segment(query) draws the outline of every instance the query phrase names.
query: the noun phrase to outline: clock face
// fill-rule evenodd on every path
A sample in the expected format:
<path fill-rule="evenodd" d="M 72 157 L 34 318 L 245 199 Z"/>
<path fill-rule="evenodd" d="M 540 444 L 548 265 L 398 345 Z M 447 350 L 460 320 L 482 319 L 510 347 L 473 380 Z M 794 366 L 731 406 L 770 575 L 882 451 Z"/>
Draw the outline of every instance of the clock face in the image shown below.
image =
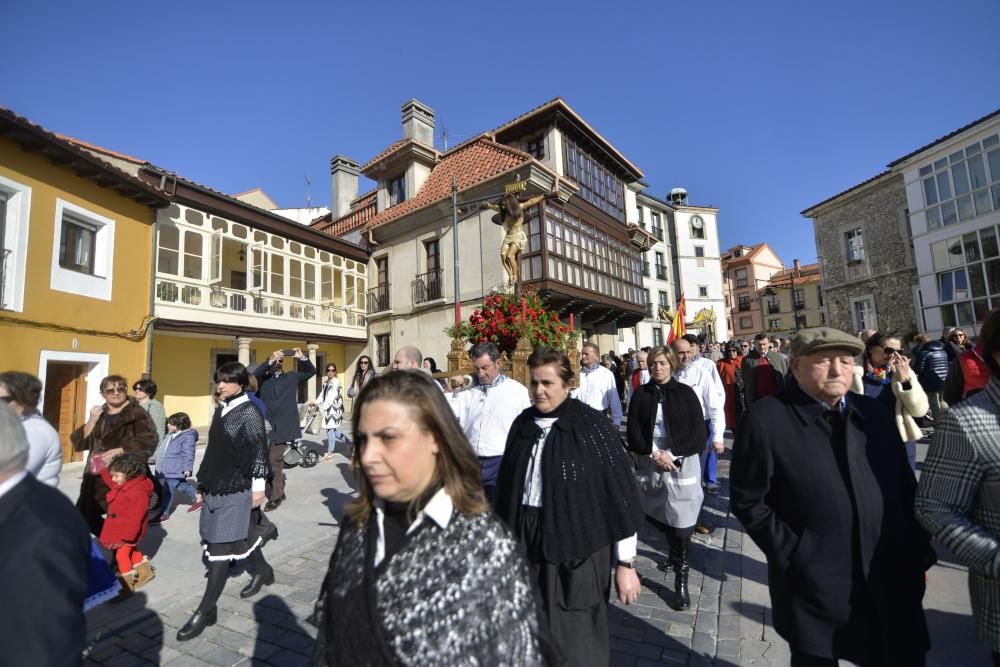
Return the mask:
<path fill-rule="evenodd" d="M 703 219 L 698 216 L 694 216 L 691 220 L 692 226 L 696 229 L 703 229 Z"/>

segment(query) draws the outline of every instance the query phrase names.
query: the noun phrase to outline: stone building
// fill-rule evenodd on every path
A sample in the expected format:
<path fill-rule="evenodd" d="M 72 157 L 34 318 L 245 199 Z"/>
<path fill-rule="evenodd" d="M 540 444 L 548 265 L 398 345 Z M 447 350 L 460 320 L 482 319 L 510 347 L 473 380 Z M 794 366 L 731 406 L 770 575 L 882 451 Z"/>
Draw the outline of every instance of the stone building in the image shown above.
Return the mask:
<path fill-rule="evenodd" d="M 904 335 L 913 334 L 922 328 L 918 319 L 917 273 L 908 217 L 907 200 L 902 175 L 886 171 L 804 210 L 801 215 L 812 219 L 829 325 L 835 328 L 851 332 L 867 329 L 891 330 Z"/>

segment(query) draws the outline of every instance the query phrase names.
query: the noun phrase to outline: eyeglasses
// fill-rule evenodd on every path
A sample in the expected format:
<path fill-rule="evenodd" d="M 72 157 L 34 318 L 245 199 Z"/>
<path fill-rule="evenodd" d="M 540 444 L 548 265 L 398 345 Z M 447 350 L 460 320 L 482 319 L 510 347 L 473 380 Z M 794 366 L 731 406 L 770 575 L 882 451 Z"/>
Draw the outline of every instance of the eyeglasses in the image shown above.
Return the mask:
<path fill-rule="evenodd" d="M 103 394 L 109 394 L 120 393 L 127 394 L 128 388 L 124 386 L 118 386 L 116 387 L 109 387 L 103 390 Z"/>
<path fill-rule="evenodd" d="M 370 362 L 362 360 L 361 362 L 360 360 L 360 364 L 365 365 L 369 365 Z"/>
<path fill-rule="evenodd" d="M 900 352 L 900 350 L 889 347 L 883 347 L 883 350 L 886 355 L 890 355 L 895 354 Z"/>

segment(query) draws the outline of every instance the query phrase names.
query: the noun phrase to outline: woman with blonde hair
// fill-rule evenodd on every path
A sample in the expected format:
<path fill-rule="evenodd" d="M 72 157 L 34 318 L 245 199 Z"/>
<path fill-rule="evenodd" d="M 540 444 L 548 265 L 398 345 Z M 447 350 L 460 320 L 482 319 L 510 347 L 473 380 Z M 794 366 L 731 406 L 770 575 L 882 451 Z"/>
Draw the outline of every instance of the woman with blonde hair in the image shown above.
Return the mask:
<path fill-rule="evenodd" d="M 367 665 L 425 664 L 544 665 L 540 624 L 527 569 L 511 536 L 488 507 L 481 484 L 480 464 L 438 386 L 426 374 L 415 371 L 395 371 L 366 382 L 355 403 L 355 466 L 359 498 L 348 508 L 314 614 L 318 632 L 313 664 L 330 665 L 357 664 L 361 656 Z"/>

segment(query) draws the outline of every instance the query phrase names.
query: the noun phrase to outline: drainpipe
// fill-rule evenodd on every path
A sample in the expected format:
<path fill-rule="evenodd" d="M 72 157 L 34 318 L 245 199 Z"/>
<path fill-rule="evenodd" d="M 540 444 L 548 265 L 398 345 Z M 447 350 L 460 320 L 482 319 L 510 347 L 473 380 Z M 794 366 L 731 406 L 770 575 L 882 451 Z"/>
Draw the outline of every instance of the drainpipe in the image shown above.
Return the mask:
<path fill-rule="evenodd" d="M 155 296 L 156 288 L 155 281 L 158 241 L 158 229 L 157 224 L 158 210 L 154 209 L 153 212 L 151 261 L 150 272 L 149 311 L 150 316 L 155 315 Z M 152 344 L 155 322 L 150 322 L 146 332 L 146 343 L 145 370 L 142 377 L 149 379 L 152 373 Z"/>

